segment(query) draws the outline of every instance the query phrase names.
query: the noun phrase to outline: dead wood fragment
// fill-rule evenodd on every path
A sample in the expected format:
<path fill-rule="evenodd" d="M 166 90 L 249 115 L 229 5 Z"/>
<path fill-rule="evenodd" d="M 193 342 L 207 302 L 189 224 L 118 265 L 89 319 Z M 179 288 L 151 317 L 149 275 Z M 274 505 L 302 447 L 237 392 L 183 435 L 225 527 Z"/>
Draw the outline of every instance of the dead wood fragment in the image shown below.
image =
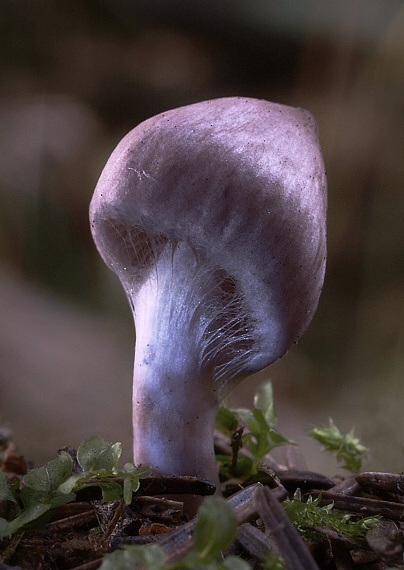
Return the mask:
<path fill-rule="evenodd" d="M 377 526 L 369 530 L 366 536 L 366 539 L 370 547 L 380 558 L 383 561 L 390 566 L 403 564 L 404 560 L 404 539 L 403 530 L 397 526 L 397 524 L 392 521 L 385 520 L 380 522 Z"/>
<path fill-rule="evenodd" d="M 334 486 L 334 482 L 329 478 L 321 474 L 309 471 L 287 470 L 288 471 L 278 472 L 279 478 L 283 485 L 287 489 L 296 489 L 298 486 L 302 492 L 308 489 L 329 489 Z"/>
<path fill-rule="evenodd" d="M 291 570 L 318 570 L 318 567 L 305 544 L 272 491 L 266 487 L 259 488 L 255 495 L 256 507 L 257 511 L 265 526 L 266 532 L 272 536 L 277 546 L 287 568 Z"/>
<path fill-rule="evenodd" d="M 184 556 L 193 548 L 193 539 L 192 537 L 195 524 L 194 519 L 188 523 L 180 527 L 169 535 L 158 541 L 159 546 L 161 546 L 165 552 L 168 561 L 180 560 Z M 256 504 L 254 498 L 257 491 L 262 486 L 258 484 L 242 490 L 231 497 L 228 501 L 233 507 L 239 524 L 242 524 L 257 516 Z"/>
<path fill-rule="evenodd" d="M 357 475 L 355 478 L 363 487 L 377 489 L 381 491 L 385 491 L 403 496 L 404 492 L 404 475 L 400 474 L 373 472 L 364 472 Z"/>
<path fill-rule="evenodd" d="M 283 449 L 284 453 L 283 454 L 287 469 L 288 470 L 309 471 L 304 457 L 300 447 L 296 445 L 286 445 Z"/>
<path fill-rule="evenodd" d="M 355 570 L 355 566 L 349 549 L 346 545 L 344 541 L 340 539 L 332 538 L 329 542 L 331 550 L 333 561 L 337 570 Z"/>
<path fill-rule="evenodd" d="M 269 549 L 279 555 L 280 553 L 275 540 L 271 536 L 266 534 L 250 523 L 243 523 L 238 529 L 236 541 L 253 559 L 262 562 Z"/>
<path fill-rule="evenodd" d="M 102 558 L 100 558 L 86 563 L 79 566 L 77 566 L 73 569 L 71 570 L 96 570 L 100 567 L 102 562 Z"/>
<path fill-rule="evenodd" d="M 370 494 L 374 494 L 389 501 L 404 503 L 404 475 L 400 474 L 373 472 L 367 472 L 356 475 L 356 479 L 365 490 Z"/>
<path fill-rule="evenodd" d="M 351 553 L 355 566 L 361 569 L 371 570 L 375 570 L 375 565 L 386 570 L 388 568 L 384 565 L 380 566 L 380 564 L 383 564 L 377 556 L 373 551 L 359 550 L 352 550 Z"/>
<path fill-rule="evenodd" d="M 132 510 L 136 512 L 141 513 L 144 518 L 164 523 L 172 527 L 181 524 L 184 520 L 184 511 L 182 502 L 161 497 L 135 496 L 131 505 Z"/>
<path fill-rule="evenodd" d="M 403 520 L 404 516 L 404 505 L 399 503 L 389 502 L 384 500 L 368 498 L 369 497 L 343 496 L 328 492 L 324 492 L 322 495 L 321 505 L 325 505 L 333 503 L 335 509 L 353 513 L 357 513 L 363 516 L 372 516 L 379 515 L 382 517 L 398 521 Z M 312 496 L 318 496 L 318 492 Z"/>
<path fill-rule="evenodd" d="M 157 523 L 153 522 L 154 523 L 143 523 L 139 530 L 139 537 L 167 534 L 171 532 L 173 528 L 161 523 Z"/>
<path fill-rule="evenodd" d="M 41 529 L 37 529 L 34 531 L 38 534 L 48 535 L 54 533 L 60 533 L 87 528 L 89 528 L 96 523 L 97 519 L 94 509 L 92 509 L 85 512 L 63 518 L 45 525 Z"/>
<path fill-rule="evenodd" d="M 165 552 L 167 561 L 169 562 L 179 560 L 187 554 L 189 553 L 193 545 L 193 539 L 192 537 L 195 524 L 193 520 L 178 528 L 168 535 L 156 542 Z"/>
<path fill-rule="evenodd" d="M 329 489 L 329 492 L 342 495 L 353 495 L 357 493 L 361 490 L 361 486 L 355 477 L 349 477 L 346 479 L 341 481 L 336 485 Z"/>
<path fill-rule="evenodd" d="M 137 495 L 170 495 L 185 494 L 206 496 L 215 494 L 216 488 L 212 481 L 190 477 L 180 476 L 182 477 L 169 476 L 164 477 L 148 477 L 140 480 L 140 486 Z"/>
<path fill-rule="evenodd" d="M 123 499 L 118 502 L 112 517 L 104 532 L 101 540 L 101 544 L 106 547 L 107 547 L 111 537 L 117 527 L 119 520 L 121 519 L 124 507 L 124 503 Z"/>

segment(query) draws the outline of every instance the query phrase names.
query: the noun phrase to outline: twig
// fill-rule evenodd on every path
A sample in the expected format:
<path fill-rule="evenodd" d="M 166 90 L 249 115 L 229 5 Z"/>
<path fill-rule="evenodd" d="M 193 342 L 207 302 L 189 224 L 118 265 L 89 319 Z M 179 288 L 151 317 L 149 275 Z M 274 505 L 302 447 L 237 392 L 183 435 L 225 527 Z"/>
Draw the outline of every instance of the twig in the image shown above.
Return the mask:
<path fill-rule="evenodd" d="M 120 519 L 121 518 L 124 506 L 124 501 L 122 498 L 119 502 L 117 507 L 111 520 L 108 525 L 106 530 L 101 540 L 101 544 L 104 546 L 107 546 L 108 542 Z"/>
<path fill-rule="evenodd" d="M 255 493 L 256 508 L 265 526 L 266 530 L 272 537 L 276 543 L 282 557 L 287 568 L 291 570 L 318 570 L 318 567 L 309 551 L 281 505 L 270 489 L 266 487 L 262 487 Z"/>

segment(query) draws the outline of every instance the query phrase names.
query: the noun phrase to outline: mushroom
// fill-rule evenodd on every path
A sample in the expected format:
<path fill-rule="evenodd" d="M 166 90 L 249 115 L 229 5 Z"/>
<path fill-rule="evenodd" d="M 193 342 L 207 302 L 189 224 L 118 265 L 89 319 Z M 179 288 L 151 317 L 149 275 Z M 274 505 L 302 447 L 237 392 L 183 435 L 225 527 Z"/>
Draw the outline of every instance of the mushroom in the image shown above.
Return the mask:
<path fill-rule="evenodd" d="M 305 110 L 249 98 L 230 97 L 206 101 L 168 111 L 146 120 L 124 137 L 112 154 L 101 175 L 90 206 L 91 229 L 96 246 L 105 263 L 119 277 L 132 307 L 136 333 L 133 387 L 134 462 L 151 465 L 155 474 L 188 475 L 217 481 L 213 441 L 214 422 L 219 403 L 240 380 L 264 368 L 280 357 L 299 339 L 311 320 L 317 306 L 323 282 L 326 256 L 326 179 L 316 126 L 311 114 Z"/>

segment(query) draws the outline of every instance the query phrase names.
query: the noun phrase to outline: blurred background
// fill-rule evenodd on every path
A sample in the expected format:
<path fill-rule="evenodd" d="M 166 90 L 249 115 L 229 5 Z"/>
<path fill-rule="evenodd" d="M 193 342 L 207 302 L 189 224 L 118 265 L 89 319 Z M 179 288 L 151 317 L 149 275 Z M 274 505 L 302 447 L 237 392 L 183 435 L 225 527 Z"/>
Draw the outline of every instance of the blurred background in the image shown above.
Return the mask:
<path fill-rule="evenodd" d="M 251 96 L 307 108 L 317 119 L 328 174 L 329 194 L 329 252 L 326 282 L 316 317 L 299 345 L 272 367 L 239 385 L 232 397 L 232 404 L 251 405 L 256 386 L 265 379 L 273 379 L 280 431 L 300 442 L 309 466 L 332 474 L 336 466 L 304 435 L 313 424 L 327 423 L 330 416 L 345 431 L 352 427 L 372 451 L 365 466 L 374 469 L 402 471 L 404 464 L 404 196 L 404 3 L 400 0 L 101 0 L 2 0 L 0 4 L 0 422 L 12 428 L 19 448 L 36 463 L 54 457 L 57 449 L 95 434 L 123 443 L 125 457 L 131 457 L 131 389 L 134 334 L 130 311 L 117 278 L 105 268 L 96 251 L 89 232 L 88 207 L 96 181 L 111 151 L 123 135 L 147 117 L 177 106 L 211 98 L 232 95 Z"/>

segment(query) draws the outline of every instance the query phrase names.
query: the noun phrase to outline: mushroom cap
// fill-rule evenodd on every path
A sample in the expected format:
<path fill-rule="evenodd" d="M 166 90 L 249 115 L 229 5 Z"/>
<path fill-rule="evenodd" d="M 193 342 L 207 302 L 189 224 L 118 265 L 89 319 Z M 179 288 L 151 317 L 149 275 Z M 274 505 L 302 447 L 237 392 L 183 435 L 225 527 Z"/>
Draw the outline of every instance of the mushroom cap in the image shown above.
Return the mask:
<path fill-rule="evenodd" d="M 227 278 L 227 288 L 236 289 L 248 315 L 248 324 L 252 329 L 253 349 L 248 360 L 235 375 L 244 376 L 262 369 L 284 354 L 306 329 L 316 309 L 323 284 L 326 256 L 326 177 L 314 118 L 305 110 L 250 98 L 232 97 L 201 102 L 162 113 L 143 122 L 125 136 L 111 155 L 101 175 L 90 206 L 90 219 L 93 238 L 104 261 L 119 277 L 132 303 L 136 293 L 150 274 L 153 264 L 167 244 L 187 244 L 199 259 L 214 271 L 221 271 Z"/>

